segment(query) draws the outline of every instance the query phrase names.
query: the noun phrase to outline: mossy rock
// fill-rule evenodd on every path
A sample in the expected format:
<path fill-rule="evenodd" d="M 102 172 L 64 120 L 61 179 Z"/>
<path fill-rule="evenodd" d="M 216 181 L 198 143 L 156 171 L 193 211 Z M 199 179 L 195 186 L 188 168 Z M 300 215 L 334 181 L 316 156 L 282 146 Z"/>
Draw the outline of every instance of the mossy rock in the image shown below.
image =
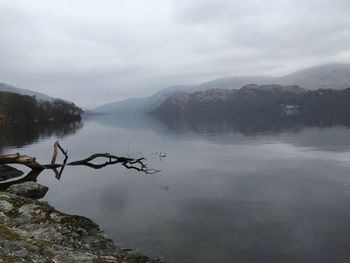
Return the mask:
<path fill-rule="evenodd" d="M 1 237 L 8 240 L 18 241 L 23 240 L 20 235 L 14 232 L 9 228 L 5 226 L 2 224 L 0 224 L 0 237 Z"/>

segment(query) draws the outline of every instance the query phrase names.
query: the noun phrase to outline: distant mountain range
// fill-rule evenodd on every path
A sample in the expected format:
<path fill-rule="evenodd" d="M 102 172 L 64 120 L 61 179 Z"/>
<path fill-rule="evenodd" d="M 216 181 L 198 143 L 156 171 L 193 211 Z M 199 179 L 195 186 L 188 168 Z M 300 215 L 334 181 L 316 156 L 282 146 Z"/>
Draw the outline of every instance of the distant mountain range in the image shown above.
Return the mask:
<path fill-rule="evenodd" d="M 2 83 L 0 83 L 0 92 L 7 92 L 16 93 L 22 95 L 35 96 L 37 100 L 42 101 L 53 101 L 54 99 L 54 98 L 42 93 L 37 92 L 27 89 L 18 88 L 8 84 Z"/>
<path fill-rule="evenodd" d="M 298 86 L 260 85 L 249 84 L 238 90 L 228 89 L 217 89 L 192 93 L 179 93 L 169 97 L 159 108 L 151 113 L 167 127 L 178 132 L 191 132 L 208 134 L 227 133 L 238 131 L 245 134 L 270 133 L 278 133 L 286 129 L 295 131 L 305 127 L 331 127 L 337 125 L 350 127 L 350 88 L 339 90 L 326 89 L 310 90 L 303 89 Z"/>
<path fill-rule="evenodd" d="M 254 112 L 259 113 L 264 112 L 273 115 L 294 115 L 311 116 L 328 115 L 337 118 L 340 116 L 348 117 L 350 113 L 350 88 L 339 90 L 324 89 L 312 90 L 307 90 L 295 85 L 291 86 L 271 85 L 264 85 L 248 84 L 239 89 L 214 89 L 205 91 L 190 93 L 178 93 L 170 97 L 151 113 L 153 113 L 158 116 L 174 116 L 203 113 L 210 113 L 218 115 L 231 115 L 249 112 Z"/>
<path fill-rule="evenodd" d="M 244 110 L 264 110 L 274 108 L 279 108 L 281 104 L 297 104 L 297 99 L 301 97 L 301 94 L 306 92 L 306 90 L 296 86 L 264 85 L 248 84 L 239 89 L 212 89 L 205 91 L 199 91 L 192 93 L 179 92 L 171 96 L 167 99 L 156 109 L 152 112 L 159 114 L 173 114 L 195 112 L 228 112 Z"/>
<path fill-rule="evenodd" d="M 180 91 L 193 91 L 194 85 L 180 85 L 178 86 L 173 86 L 169 88 L 161 90 L 153 95 L 147 97 L 137 98 L 132 98 L 121 101 L 114 102 L 107 104 L 102 105 L 93 110 L 94 112 L 101 113 L 122 113 L 143 112 L 147 112 L 152 111 L 161 105 L 167 98 L 176 93 Z"/>
<path fill-rule="evenodd" d="M 306 90 L 329 89 L 341 90 L 350 87 L 350 64 L 328 64 L 298 71 L 288 75 L 280 77 L 258 76 L 227 77 L 213 80 L 199 85 L 189 85 L 175 86 L 165 89 L 159 91 L 153 95 L 147 97 L 137 98 L 132 98 L 99 106 L 93 111 L 101 113 L 115 113 L 148 112 L 154 111 L 158 107 L 171 96 L 179 92 L 189 92 L 187 93 L 217 89 L 238 89 L 247 84 L 261 84 L 297 85 Z"/>

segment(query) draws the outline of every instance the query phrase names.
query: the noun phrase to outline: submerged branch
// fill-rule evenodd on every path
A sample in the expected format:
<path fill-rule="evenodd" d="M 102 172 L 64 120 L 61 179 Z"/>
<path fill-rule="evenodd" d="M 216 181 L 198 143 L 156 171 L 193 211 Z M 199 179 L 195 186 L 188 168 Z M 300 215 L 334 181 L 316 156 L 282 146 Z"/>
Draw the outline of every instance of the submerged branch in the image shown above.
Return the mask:
<path fill-rule="evenodd" d="M 127 157 L 116 156 L 109 153 L 96 153 L 84 159 L 68 163 L 67 165 L 82 165 L 90 167 L 95 169 L 99 169 L 109 165 L 112 165 L 120 163 L 121 164 L 128 169 L 132 169 L 149 174 L 153 174 L 159 172 L 159 170 L 153 169 L 148 168 L 146 164 L 143 162 L 147 159 L 143 158 L 135 159 Z M 105 158 L 108 160 L 103 163 L 99 164 L 95 164 L 90 162 L 98 158 Z"/>
<path fill-rule="evenodd" d="M 64 150 L 61 146 L 57 140 L 53 146 L 54 148 L 52 159 L 50 164 L 41 164 L 37 162 L 35 157 L 25 155 L 21 155 L 18 153 L 14 154 L 0 155 L 0 164 L 19 164 L 24 165 L 34 170 L 41 171 L 45 169 L 49 169 L 53 170 L 57 179 L 60 179 L 62 173 L 65 166 L 76 166 L 81 165 L 89 167 L 95 169 L 100 169 L 107 166 L 117 164 L 122 164 L 126 169 L 131 169 L 148 174 L 154 174 L 161 171 L 152 168 L 148 168 L 146 162 L 145 164 L 146 158 L 140 158 L 136 159 L 127 157 L 113 155 L 109 153 L 95 153 L 88 157 L 81 160 L 78 160 L 67 163 L 68 159 L 68 151 Z M 59 151 L 64 155 L 63 163 L 56 163 L 57 156 Z M 106 159 L 104 163 L 92 163 L 98 158 L 104 158 Z"/>
<path fill-rule="evenodd" d="M 51 165 L 55 165 L 56 160 L 58 152 L 59 149 L 65 157 L 63 161 L 62 167 L 61 165 L 59 172 L 57 169 L 58 167 L 53 168 L 52 170 L 54 171 L 55 175 L 55 176 L 58 180 L 60 179 L 63 172 L 63 171 L 68 159 L 68 154 L 67 156 L 68 151 L 65 151 L 61 146 L 57 140 L 54 145 L 54 151 L 53 156 L 51 161 Z"/>

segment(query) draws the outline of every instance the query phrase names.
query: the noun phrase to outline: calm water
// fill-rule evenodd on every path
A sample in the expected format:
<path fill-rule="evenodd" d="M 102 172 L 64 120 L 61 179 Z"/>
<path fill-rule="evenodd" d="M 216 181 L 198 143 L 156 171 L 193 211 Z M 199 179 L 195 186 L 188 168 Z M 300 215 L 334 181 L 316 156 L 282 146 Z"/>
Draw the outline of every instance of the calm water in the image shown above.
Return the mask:
<path fill-rule="evenodd" d="M 38 160 L 45 163 L 50 161 L 53 142 L 59 137 L 62 146 L 69 150 L 71 160 L 85 157 L 96 152 L 110 152 L 115 154 L 147 157 L 151 166 L 163 171 L 154 175 L 145 175 L 117 166 L 111 166 L 97 171 L 86 167 L 66 167 L 61 180 L 56 180 L 52 172 L 46 170 L 38 178 L 38 182 L 51 188 L 44 199 L 64 212 L 87 216 L 97 222 L 116 243 L 124 247 L 135 248 L 151 256 L 161 256 L 172 262 L 219 262 L 223 263 L 242 262 L 350 262 L 350 129 L 343 126 L 324 127 L 308 126 L 298 123 L 273 126 L 258 126 L 259 122 L 232 123 L 223 121 L 209 121 L 167 120 L 160 122 L 150 117 L 136 116 L 97 116 L 86 119 L 82 125 L 60 126 L 44 131 L 22 132 L 1 128 L 0 142 L 4 152 L 17 152 L 37 156 Z M 167 157 L 159 158 L 159 152 L 167 153 Z"/>

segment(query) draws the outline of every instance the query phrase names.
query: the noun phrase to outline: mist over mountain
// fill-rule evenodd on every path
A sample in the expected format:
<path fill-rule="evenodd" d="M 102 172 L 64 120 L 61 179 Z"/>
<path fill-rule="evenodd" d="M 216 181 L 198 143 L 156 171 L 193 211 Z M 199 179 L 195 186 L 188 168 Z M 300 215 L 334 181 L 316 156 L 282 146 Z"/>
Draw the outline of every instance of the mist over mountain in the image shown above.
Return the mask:
<path fill-rule="evenodd" d="M 212 80 L 199 85 L 195 88 L 195 91 L 203 91 L 211 89 L 238 89 L 247 84 L 255 83 L 260 84 L 269 84 L 274 83 L 276 82 L 276 78 L 267 76 L 240 76 L 236 77 L 232 76 L 234 77 L 226 77 Z"/>
<path fill-rule="evenodd" d="M 16 93 L 22 95 L 35 96 L 37 100 L 44 101 L 53 101 L 54 99 L 54 98 L 42 93 L 41 93 L 27 89 L 19 88 L 8 84 L 2 83 L 0 83 L 0 91 L 3 92 L 7 92 Z"/>
<path fill-rule="evenodd" d="M 239 89 L 212 89 L 205 91 L 200 91 L 192 93 L 178 93 L 169 97 L 166 101 L 159 106 L 153 113 L 158 114 L 174 114 L 196 112 L 212 112 L 229 113 L 243 111 L 277 110 L 278 112 L 280 109 L 280 105 L 295 104 L 299 104 L 303 94 L 308 92 L 298 86 L 262 85 L 249 84 Z"/>
<path fill-rule="evenodd" d="M 151 96 L 138 98 L 132 98 L 120 101 L 118 101 L 102 105 L 94 109 L 94 112 L 103 113 L 129 113 L 146 112 L 151 111 L 155 109 L 161 105 L 166 99 L 178 92 L 183 91 L 194 91 L 195 85 L 179 85 L 177 86 L 173 86 L 166 89 L 161 90 Z"/>
<path fill-rule="evenodd" d="M 280 77 L 260 76 L 246 76 L 228 77 L 216 79 L 197 85 L 189 85 L 175 86 L 161 90 L 153 95 L 147 97 L 137 98 L 132 98 L 99 106 L 94 111 L 101 113 L 117 113 L 140 112 L 151 112 L 163 103 L 168 98 L 178 92 L 188 92 L 188 93 L 213 89 L 238 89 L 245 85 L 254 83 L 260 85 L 267 84 L 290 85 L 297 85 L 306 90 L 329 89 L 341 90 L 350 87 L 350 64 L 328 64 L 319 66 L 313 67 L 298 71 L 288 75 Z"/>
<path fill-rule="evenodd" d="M 311 90 L 324 89 L 331 89 L 340 90 L 345 89 L 350 87 L 350 64 L 326 64 L 328 65 L 323 65 L 305 69 L 301 70 L 280 78 L 278 78 L 276 84 L 287 85 L 298 85 L 305 89 Z"/>

